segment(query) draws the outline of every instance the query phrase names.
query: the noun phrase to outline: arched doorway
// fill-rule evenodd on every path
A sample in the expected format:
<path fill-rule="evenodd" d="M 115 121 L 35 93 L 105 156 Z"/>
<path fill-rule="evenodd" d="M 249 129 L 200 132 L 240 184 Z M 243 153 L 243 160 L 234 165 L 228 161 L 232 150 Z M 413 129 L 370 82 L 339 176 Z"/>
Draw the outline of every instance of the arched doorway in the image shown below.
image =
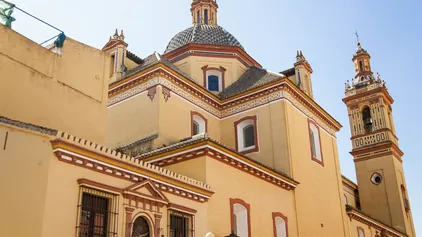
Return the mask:
<path fill-rule="evenodd" d="M 147 221 L 144 217 L 141 216 L 137 218 L 136 219 L 133 225 L 133 228 L 131 237 L 152 237 L 152 234 L 150 233 L 150 229 L 149 225 Z"/>

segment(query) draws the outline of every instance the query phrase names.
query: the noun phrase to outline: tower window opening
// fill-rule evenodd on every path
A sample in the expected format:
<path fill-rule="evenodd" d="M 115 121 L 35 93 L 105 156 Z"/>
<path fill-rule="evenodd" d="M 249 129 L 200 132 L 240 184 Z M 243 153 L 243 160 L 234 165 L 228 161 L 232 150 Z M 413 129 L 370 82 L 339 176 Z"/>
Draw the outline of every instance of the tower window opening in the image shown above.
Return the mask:
<path fill-rule="evenodd" d="M 404 186 L 405 185 L 401 185 L 401 189 L 403 202 L 404 206 L 406 212 L 410 211 L 410 205 L 408 200 L 406 196 L 406 190 Z"/>
<path fill-rule="evenodd" d="M 197 24 L 201 24 L 201 15 L 199 9 L 197 12 Z"/>
<path fill-rule="evenodd" d="M 204 11 L 204 24 L 208 24 L 209 19 L 208 18 L 208 11 L 206 8 Z"/>
<path fill-rule="evenodd" d="M 371 112 L 369 108 L 370 107 L 365 107 L 362 113 L 362 117 L 364 125 L 365 131 L 367 133 L 373 132 L 373 125 L 371 116 Z"/>
<path fill-rule="evenodd" d="M 363 70 L 363 65 L 362 61 L 359 61 L 359 71 L 362 72 Z"/>
<path fill-rule="evenodd" d="M 381 183 L 383 179 L 383 178 L 380 174 L 376 172 L 377 173 L 374 173 L 371 177 L 371 182 L 376 185 L 382 184 Z"/>
<path fill-rule="evenodd" d="M 110 59 L 110 70 L 109 68 L 110 73 L 109 77 L 112 77 L 115 71 L 115 64 L 116 58 L 115 54 L 113 54 Z"/>

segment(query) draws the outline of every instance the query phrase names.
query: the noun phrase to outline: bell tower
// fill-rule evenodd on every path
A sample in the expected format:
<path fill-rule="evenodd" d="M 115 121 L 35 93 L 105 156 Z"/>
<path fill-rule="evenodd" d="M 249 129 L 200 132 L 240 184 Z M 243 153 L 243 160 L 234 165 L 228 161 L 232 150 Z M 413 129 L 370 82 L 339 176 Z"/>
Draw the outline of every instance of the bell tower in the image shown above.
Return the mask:
<path fill-rule="evenodd" d="M 379 74 L 375 77 L 371 69 L 370 54 L 364 49 L 358 39 L 357 49 L 352 59 L 355 71 L 355 75 L 351 83 L 347 81 L 345 91 L 346 97 L 342 100 L 347 106 L 350 124 L 352 145 L 353 149 L 351 153 L 354 159 L 361 207 L 363 212 L 402 232 L 413 237 L 415 233 L 402 163 L 403 152 L 400 150 L 394 124 L 392 106 L 394 101 L 388 91 L 386 84 L 381 78 Z"/>
<path fill-rule="evenodd" d="M 216 25 L 217 25 L 217 13 L 218 5 L 216 1 L 217 0 L 193 0 L 192 5 L 191 3 L 192 23 L 195 24 Z"/>

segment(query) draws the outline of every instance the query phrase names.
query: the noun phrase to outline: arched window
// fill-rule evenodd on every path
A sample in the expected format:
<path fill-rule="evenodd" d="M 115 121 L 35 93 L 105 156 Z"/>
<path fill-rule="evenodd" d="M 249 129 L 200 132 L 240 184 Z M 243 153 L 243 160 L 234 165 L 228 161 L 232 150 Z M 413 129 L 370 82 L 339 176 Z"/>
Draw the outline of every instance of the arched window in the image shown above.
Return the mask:
<path fill-rule="evenodd" d="M 135 221 L 133 225 L 132 236 L 150 236 L 150 228 L 146 219 L 142 217 L 138 217 Z"/>
<path fill-rule="evenodd" d="M 320 136 L 319 129 L 315 123 L 310 120 L 308 120 L 309 132 L 310 143 L 311 157 L 312 159 L 323 166 L 324 166 L 323 161 L 322 153 L 321 148 Z"/>
<path fill-rule="evenodd" d="M 213 91 L 219 91 L 219 77 L 215 75 L 211 75 L 209 76 L 208 77 L 208 90 Z"/>
<path fill-rule="evenodd" d="M 232 228 L 233 233 L 240 237 L 249 237 L 251 232 L 250 227 L 250 205 L 239 199 L 230 199 L 230 204 Z"/>
<path fill-rule="evenodd" d="M 198 10 L 197 13 L 197 24 L 201 24 L 201 17 L 200 10 Z"/>
<path fill-rule="evenodd" d="M 204 82 L 204 87 L 206 87 L 209 91 L 218 92 L 223 90 L 224 89 L 224 85 L 225 73 L 226 69 L 223 67 L 208 67 L 208 65 L 206 65 L 201 68 L 203 70 Z"/>
<path fill-rule="evenodd" d="M 287 217 L 286 217 L 280 213 L 273 213 L 274 237 L 288 237 L 288 230 L 287 221 Z"/>
<path fill-rule="evenodd" d="M 358 231 L 358 237 L 365 237 L 365 233 L 363 228 L 361 227 L 357 227 Z"/>
<path fill-rule="evenodd" d="M 410 205 L 406 195 L 406 190 L 404 186 L 405 185 L 401 185 L 402 199 L 403 199 L 404 207 L 406 212 L 410 211 Z"/>
<path fill-rule="evenodd" d="M 362 117 L 364 125 L 365 131 L 367 133 L 373 132 L 373 125 L 371 116 L 371 112 L 369 107 L 365 107 L 362 112 Z"/>
<path fill-rule="evenodd" d="M 361 73 L 363 70 L 363 65 L 362 61 L 359 61 L 359 69 Z"/>
<path fill-rule="evenodd" d="M 255 152 L 259 150 L 258 146 L 257 131 L 257 126 L 256 122 L 257 118 L 256 116 L 250 116 L 241 119 L 235 122 L 236 147 L 239 152 L 246 153 Z"/>
<path fill-rule="evenodd" d="M 194 136 L 200 134 L 206 133 L 207 131 L 207 119 L 199 113 L 197 112 L 191 111 L 191 135 Z"/>
<path fill-rule="evenodd" d="M 204 24 L 208 24 L 208 19 L 209 21 L 208 16 L 208 11 L 206 8 L 204 11 Z"/>

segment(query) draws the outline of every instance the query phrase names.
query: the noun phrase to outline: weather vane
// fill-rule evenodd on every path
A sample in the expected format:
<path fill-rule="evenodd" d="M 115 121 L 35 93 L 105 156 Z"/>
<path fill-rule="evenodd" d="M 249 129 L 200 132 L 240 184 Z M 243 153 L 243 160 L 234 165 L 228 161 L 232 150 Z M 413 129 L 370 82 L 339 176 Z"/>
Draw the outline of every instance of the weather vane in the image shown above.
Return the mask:
<path fill-rule="evenodd" d="M 356 30 L 355 34 L 357 38 L 357 42 L 359 43 L 360 41 L 359 40 L 359 36 L 357 30 Z"/>

